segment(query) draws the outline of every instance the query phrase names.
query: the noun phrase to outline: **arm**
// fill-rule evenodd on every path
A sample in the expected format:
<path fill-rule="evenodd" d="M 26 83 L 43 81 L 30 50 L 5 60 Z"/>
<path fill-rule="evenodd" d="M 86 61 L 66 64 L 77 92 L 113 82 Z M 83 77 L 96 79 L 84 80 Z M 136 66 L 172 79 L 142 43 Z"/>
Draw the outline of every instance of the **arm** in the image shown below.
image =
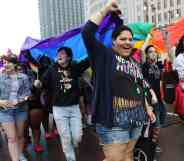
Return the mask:
<path fill-rule="evenodd" d="M 157 104 L 158 102 L 157 96 L 156 95 L 153 89 L 148 90 L 150 91 L 152 97 L 151 100 L 152 104 Z"/>
<path fill-rule="evenodd" d="M 146 80 L 143 79 L 143 88 L 147 90 L 145 91 L 148 92 L 151 94 L 151 100 L 150 100 L 152 104 L 154 104 L 158 103 L 158 100 L 156 95 L 154 91 Z M 148 95 L 146 96 L 148 97 Z M 147 98 L 147 99 L 148 99 L 149 98 Z M 148 100 L 147 101 L 148 103 Z"/>
<path fill-rule="evenodd" d="M 80 76 L 88 67 L 89 69 L 90 63 L 88 58 L 87 58 L 78 63 L 76 67 L 78 69 L 76 69 Z"/>
<path fill-rule="evenodd" d="M 27 101 L 28 97 L 31 96 L 31 84 L 27 75 L 23 75 L 23 79 L 22 83 L 24 84 L 20 85 L 23 87 L 23 93 L 22 91 L 21 95 L 18 100 L 18 103 L 23 103 L 21 102 Z"/>
<path fill-rule="evenodd" d="M 94 24 L 99 25 L 103 19 L 109 12 L 113 12 L 117 14 L 117 15 L 121 15 L 121 12 L 118 6 L 117 0 L 110 0 L 112 1 L 108 1 L 110 2 L 106 4 L 100 11 L 93 15 L 90 19 L 90 22 L 91 20 Z"/>
<path fill-rule="evenodd" d="M 156 118 L 154 113 L 153 112 L 153 107 L 149 104 L 147 98 L 148 100 L 148 95 L 146 94 L 144 98 L 145 100 L 145 109 L 147 113 L 149 118 L 152 123 L 156 121 Z M 148 92 L 152 93 L 151 94 L 152 96 L 152 94 L 156 96 L 154 92 L 151 88 L 149 84 L 146 80 L 143 79 L 143 85 L 144 89 L 149 90 Z"/>
<path fill-rule="evenodd" d="M 12 101 L 6 100 L 0 100 L 0 109 L 6 109 L 12 107 L 14 107 L 14 103 L 13 105 Z"/>
<path fill-rule="evenodd" d="M 145 99 L 145 108 L 149 118 L 152 123 L 154 123 L 156 121 L 156 117 L 154 113 L 153 114 L 153 110 L 152 106 L 149 105 L 146 98 Z"/>
<path fill-rule="evenodd" d="M 89 58 L 92 60 L 92 64 L 94 64 L 94 62 L 97 58 L 98 57 L 103 55 L 103 52 L 100 52 L 106 50 L 105 46 L 96 39 L 95 34 L 97 31 L 99 25 L 105 16 L 110 12 L 116 11 L 119 10 L 115 1 L 111 1 L 113 2 L 107 4 L 102 10 L 98 12 L 89 19 L 89 20 L 84 27 L 81 34 L 82 34 L 83 39 L 88 53 L 89 54 Z M 112 7 L 114 5 L 117 7 Z"/>

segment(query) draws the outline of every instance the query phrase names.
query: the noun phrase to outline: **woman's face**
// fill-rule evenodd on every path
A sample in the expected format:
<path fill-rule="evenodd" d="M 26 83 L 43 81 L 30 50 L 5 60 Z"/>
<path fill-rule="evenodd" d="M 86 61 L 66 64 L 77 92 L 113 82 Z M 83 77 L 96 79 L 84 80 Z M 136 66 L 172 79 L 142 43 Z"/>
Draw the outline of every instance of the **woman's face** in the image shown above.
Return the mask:
<path fill-rule="evenodd" d="M 8 74 L 10 74 L 15 71 L 15 65 L 13 63 L 6 61 L 4 68 L 5 68 L 5 72 Z"/>
<path fill-rule="evenodd" d="M 57 55 L 57 60 L 58 64 L 62 66 L 62 67 L 66 67 L 69 63 L 71 58 L 68 56 L 65 50 L 61 50 Z"/>
<path fill-rule="evenodd" d="M 114 48 L 116 52 L 118 52 L 119 55 L 126 58 L 127 57 L 131 54 L 132 46 L 133 48 L 132 39 L 132 35 L 130 31 L 126 30 L 124 32 L 123 30 L 113 42 L 113 48 Z"/>
<path fill-rule="evenodd" d="M 157 53 L 155 48 L 154 47 L 150 47 L 148 50 L 148 59 L 154 62 L 157 60 Z"/>

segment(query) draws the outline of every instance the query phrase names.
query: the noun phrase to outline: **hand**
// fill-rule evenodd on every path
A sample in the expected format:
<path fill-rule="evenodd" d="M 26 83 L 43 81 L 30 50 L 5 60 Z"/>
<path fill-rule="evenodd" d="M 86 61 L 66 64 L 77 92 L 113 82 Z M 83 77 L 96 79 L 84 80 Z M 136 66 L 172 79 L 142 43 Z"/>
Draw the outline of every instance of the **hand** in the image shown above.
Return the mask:
<path fill-rule="evenodd" d="M 5 109 L 8 108 L 14 107 L 15 106 L 15 102 L 7 100 L 0 100 L 0 106 Z"/>
<path fill-rule="evenodd" d="M 110 0 L 101 11 L 102 13 L 106 15 L 107 13 L 112 12 L 118 14 L 116 15 L 121 15 L 121 11 L 118 5 L 118 4 L 117 0 Z"/>
<path fill-rule="evenodd" d="M 42 86 L 42 84 L 40 80 L 36 79 L 33 84 L 36 88 L 41 88 Z"/>
<path fill-rule="evenodd" d="M 13 100 L 9 102 L 14 106 L 15 106 L 19 103 L 18 100 Z"/>
<path fill-rule="evenodd" d="M 24 99 L 24 101 L 28 101 L 30 96 L 26 96 Z"/>
<path fill-rule="evenodd" d="M 154 113 L 152 112 L 154 111 L 148 110 L 147 113 L 152 124 L 153 123 L 156 121 L 156 117 Z"/>

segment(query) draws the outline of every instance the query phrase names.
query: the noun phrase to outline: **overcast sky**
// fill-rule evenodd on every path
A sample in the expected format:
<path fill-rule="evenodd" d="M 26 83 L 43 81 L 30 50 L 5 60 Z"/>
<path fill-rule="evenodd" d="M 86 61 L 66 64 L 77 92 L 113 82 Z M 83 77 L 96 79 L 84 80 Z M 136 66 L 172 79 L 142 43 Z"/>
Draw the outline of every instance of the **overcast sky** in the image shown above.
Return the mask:
<path fill-rule="evenodd" d="M 38 11 L 38 0 L 1 0 L 0 3 L 0 52 L 4 51 L 8 48 L 17 49 L 19 50 L 26 37 L 26 36 L 30 36 L 34 38 L 40 38 L 39 18 Z"/>

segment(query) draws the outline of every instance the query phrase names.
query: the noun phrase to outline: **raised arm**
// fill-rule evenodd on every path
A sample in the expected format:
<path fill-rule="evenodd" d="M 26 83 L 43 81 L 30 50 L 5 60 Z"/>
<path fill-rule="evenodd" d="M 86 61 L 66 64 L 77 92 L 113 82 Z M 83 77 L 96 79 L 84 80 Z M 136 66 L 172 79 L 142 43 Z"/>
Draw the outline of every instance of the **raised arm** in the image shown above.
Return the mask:
<path fill-rule="evenodd" d="M 92 61 L 92 65 L 93 63 L 93 61 L 100 55 L 102 56 L 105 51 L 103 50 L 106 50 L 105 46 L 96 39 L 95 35 L 98 29 L 98 27 L 102 21 L 105 16 L 110 12 L 120 12 L 120 11 L 117 4 L 116 0 L 111 1 L 106 5 L 99 11 L 91 17 L 84 27 L 82 31 L 82 36 L 87 50 L 90 58 Z"/>
<path fill-rule="evenodd" d="M 87 58 L 83 60 L 76 65 L 76 69 L 80 76 L 88 67 L 89 69 L 90 63 L 88 58 Z"/>
<path fill-rule="evenodd" d="M 118 15 L 122 14 L 121 13 L 121 12 L 118 6 L 117 0 L 110 0 L 112 1 L 108 1 L 110 2 L 108 3 L 98 12 L 91 17 L 90 20 L 91 21 L 97 25 L 99 25 L 103 19 L 109 12 L 113 12 L 117 14 Z"/>

